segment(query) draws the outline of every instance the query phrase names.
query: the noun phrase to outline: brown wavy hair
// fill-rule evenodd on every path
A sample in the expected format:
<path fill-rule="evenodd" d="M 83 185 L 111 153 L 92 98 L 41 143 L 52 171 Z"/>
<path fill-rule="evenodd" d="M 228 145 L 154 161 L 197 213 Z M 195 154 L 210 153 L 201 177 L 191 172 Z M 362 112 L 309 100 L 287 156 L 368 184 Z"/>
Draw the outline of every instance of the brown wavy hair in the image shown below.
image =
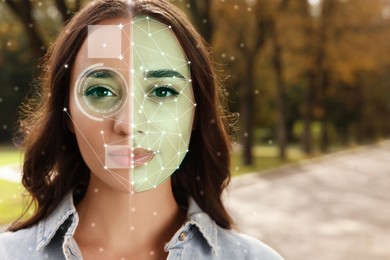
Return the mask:
<path fill-rule="evenodd" d="M 201 208 L 205 212 L 222 228 L 231 229 L 232 221 L 222 203 L 221 194 L 230 181 L 230 159 L 231 151 L 228 125 L 218 89 L 220 88 L 214 69 L 210 53 L 205 42 L 178 8 L 166 0 L 135 0 L 131 1 L 103 0 L 90 3 L 72 18 L 49 49 L 41 67 L 40 85 L 37 91 L 37 98 L 31 99 L 22 106 L 23 117 L 21 118 L 20 129 L 24 151 L 24 158 L 22 183 L 32 198 L 26 208 L 35 207 L 35 213 L 24 221 L 15 221 L 8 230 L 14 231 L 31 226 L 50 214 L 69 191 L 73 191 L 76 204 L 81 200 L 85 193 L 88 184 L 90 172 L 82 158 L 74 135 L 68 128 L 66 115 L 62 110 L 69 105 L 70 69 L 81 46 L 87 35 L 88 25 L 94 25 L 111 18 L 124 17 L 130 18 L 139 15 L 145 15 L 171 26 L 187 57 L 191 62 L 191 74 L 193 90 L 197 106 L 195 114 L 194 125 L 188 152 L 178 171 L 172 175 L 172 187 L 175 198 L 179 205 L 187 206 L 187 200 L 190 195 Z"/>

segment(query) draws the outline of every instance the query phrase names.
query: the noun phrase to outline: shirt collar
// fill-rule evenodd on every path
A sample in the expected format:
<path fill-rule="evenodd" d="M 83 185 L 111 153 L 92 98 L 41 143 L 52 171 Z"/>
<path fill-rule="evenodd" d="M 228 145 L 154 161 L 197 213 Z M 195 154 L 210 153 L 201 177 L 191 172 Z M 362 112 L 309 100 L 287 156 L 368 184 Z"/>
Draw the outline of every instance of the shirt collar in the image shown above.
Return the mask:
<path fill-rule="evenodd" d="M 60 227 L 69 219 L 71 220 L 69 226 L 63 228 L 68 228 L 64 236 L 73 236 L 78 223 L 78 215 L 74 205 L 72 192 L 69 192 L 60 203 L 58 207 L 46 218 L 38 223 L 37 250 L 42 250 L 47 245 L 48 245 Z M 165 248 L 168 249 L 174 247 L 178 243 L 180 234 L 185 231 L 189 232 L 190 227 L 194 226 L 198 229 L 203 237 L 211 248 L 214 254 L 218 256 L 217 233 L 217 224 L 204 212 L 201 209 L 193 199 L 189 198 L 187 214 L 187 219 L 185 223 L 175 234 Z"/>
<path fill-rule="evenodd" d="M 66 236 L 72 236 L 76 228 L 78 221 L 78 216 L 73 201 L 73 197 L 72 192 L 69 192 L 63 199 L 53 212 L 46 218 L 40 221 L 38 225 L 37 244 L 37 250 L 41 250 L 47 245 L 48 245 L 60 227 L 69 219 L 71 220 L 69 227 L 63 227 L 67 229 L 65 235 Z"/>
<path fill-rule="evenodd" d="M 185 223 L 176 233 L 172 238 L 170 242 L 165 246 L 166 251 L 184 242 L 180 242 L 180 235 L 184 232 L 188 232 L 192 226 L 195 226 L 199 231 L 203 238 L 205 239 L 215 255 L 218 255 L 218 239 L 217 241 L 218 233 L 217 224 L 204 212 L 201 209 L 193 199 L 189 198 L 188 208 L 187 213 L 187 219 Z"/>

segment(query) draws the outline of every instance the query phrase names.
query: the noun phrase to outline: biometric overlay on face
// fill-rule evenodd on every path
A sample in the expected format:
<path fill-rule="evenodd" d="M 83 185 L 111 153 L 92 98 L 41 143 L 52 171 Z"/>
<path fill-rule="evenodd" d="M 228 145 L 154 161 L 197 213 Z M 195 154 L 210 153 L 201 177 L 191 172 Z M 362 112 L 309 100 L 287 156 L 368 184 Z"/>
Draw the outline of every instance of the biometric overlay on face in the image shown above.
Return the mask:
<path fill-rule="evenodd" d="M 185 55 L 170 26 L 147 17 L 137 17 L 133 20 L 125 19 L 114 19 L 98 25 L 89 25 L 88 36 L 77 55 L 71 74 L 71 92 L 68 109 L 64 109 L 70 118 L 83 158 L 94 175 L 113 188 L 133 192 L 144 191 L 155 187 L 171 176 L 174 171 L 178 169 L 187 152 L 192 129 L 195 105 L 190 76 L 190 64 Z"/>

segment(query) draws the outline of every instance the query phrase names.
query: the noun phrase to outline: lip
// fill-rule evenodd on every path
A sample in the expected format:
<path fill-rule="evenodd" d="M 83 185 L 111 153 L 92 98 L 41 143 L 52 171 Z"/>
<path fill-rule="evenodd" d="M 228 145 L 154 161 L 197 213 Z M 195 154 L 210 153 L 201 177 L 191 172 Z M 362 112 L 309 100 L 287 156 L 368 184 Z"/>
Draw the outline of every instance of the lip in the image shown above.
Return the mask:
<path fill-rule="evenodd" d="M 135 167 L 138 167 L 144 165 L 150 161 L 152 160 L 155 155 L 155 152 L 148 150 L 140 148 L 136 148 L 133 152 L 133 156 L 131 161 L 131 165 Z"/>
<path fill-rule="evenodd" d="M 118 148 L 112 149 L 107 152 L 108 160 L 111 160 L 111 164 L 112 166 L 109 168 L 114 168 L 112 164 L 116 165 L 119 168 L 139 167 L 144 165 L 153 159 L 155 152 L 153 151 L 141 148 L 137 148 L 133 150 L 131 148 L 127 147 L 120 147 L 122 148 Z"/>

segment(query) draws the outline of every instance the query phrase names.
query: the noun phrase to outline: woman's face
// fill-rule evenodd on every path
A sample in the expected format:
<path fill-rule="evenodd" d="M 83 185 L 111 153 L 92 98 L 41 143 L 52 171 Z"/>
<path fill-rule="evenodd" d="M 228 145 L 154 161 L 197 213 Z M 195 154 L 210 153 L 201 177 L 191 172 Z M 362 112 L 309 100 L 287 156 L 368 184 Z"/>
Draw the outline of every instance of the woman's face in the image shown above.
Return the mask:
<path fill-rule="evenodd" d="M 101 24 L 88 27 L 88 35 L 76 57 L 75 62 L 71 68 L 71 81 L 69 107 L 70 127 L 76 137 L 82 156 L 91 171 L 91 178 L 97 178 L 105 184 L 116 190 L 138 192 L 154 188 L 170 176 L 180 165 L 187 152 L 192 128 L 195 105 L 190 76 L 190 64 L 170 27 L 148 17 L 137 17 L 133 20 L 120 18 L 106 21 Z"/>

